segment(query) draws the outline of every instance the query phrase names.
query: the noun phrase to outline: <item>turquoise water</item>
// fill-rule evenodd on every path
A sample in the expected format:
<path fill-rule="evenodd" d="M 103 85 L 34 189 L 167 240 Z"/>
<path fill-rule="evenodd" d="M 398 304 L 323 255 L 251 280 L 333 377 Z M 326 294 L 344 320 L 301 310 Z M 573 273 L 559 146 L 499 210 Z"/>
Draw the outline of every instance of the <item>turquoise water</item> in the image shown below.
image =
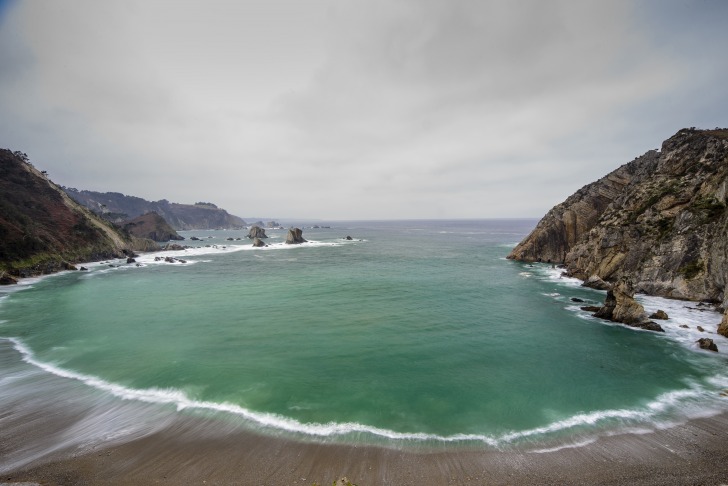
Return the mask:
<path fill-rule="evenodd" d="M 665 336 L 606 324 L 580 311 L 572 296 L 596 304 L 604 299 L 603 293 L 579 287 L 575 281 L 558 278 L 558 270 L 505 260 L 510 248 L 534 227 L 533 220 L 434 221 L 331 223 L 332 229 L 304 229 L 304 235 L 311 243 L 293 247 L 282 245 L 285 230 L 270 230 L 269 248 L 252 249 L 249 240 L 229 241 L 225 238 L 245 236 L 243 231 L 195 231 L 182 233 L 203 238 L 191 250 L 169 253 L 187 263 L 155 262 L 152 254 L 139 257 L 140 267 L 116 261 L 91 265 L 89 272 L 69 272 L 36 281 L 23 290 L 10 293 L 0 300 L 0 334 L 8 345 L 0 351 L 67 379 L 69 387 L 95 388 L 102 394 L 179 409 L 179 413 L 204 413 L 243 420 L 252 430 L 312 439 L 406 445 L 475 444 L 496 447 L 594 435 L 626 428 L 650 428 L 727 408 L 719 393 L 728 384 L 717 370 L 725 365 L 725 357 L 695 350 L 690 335 L 679 334 L 678 320 L 669 321 Z M 721 320 L 717 313 L 698 313 L 676 304 L 670 312 L 709 326 Z M 13 394 L 0 380 L 0 393 Z"/>

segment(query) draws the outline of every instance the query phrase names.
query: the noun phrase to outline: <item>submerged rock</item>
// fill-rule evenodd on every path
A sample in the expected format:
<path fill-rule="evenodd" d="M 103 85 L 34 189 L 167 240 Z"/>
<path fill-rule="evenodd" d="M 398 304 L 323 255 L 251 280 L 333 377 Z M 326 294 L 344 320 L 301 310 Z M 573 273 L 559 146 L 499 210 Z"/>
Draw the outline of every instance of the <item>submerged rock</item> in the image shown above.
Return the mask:
<path fill-rule="evenodd" d="M 601 307 L 597 306 L 582 306 L 584 307 L 580 307 L 580 309 L 587 312 L 591 312 L 593 313 L 597 312 L 601 310 Z"/>
<path fill-rule="evenodd" d="M 285 244 L 299 244 L 307 242 L 302 236 L 302 230 L 299 228 L 290 228 L 287 234 Z"/>

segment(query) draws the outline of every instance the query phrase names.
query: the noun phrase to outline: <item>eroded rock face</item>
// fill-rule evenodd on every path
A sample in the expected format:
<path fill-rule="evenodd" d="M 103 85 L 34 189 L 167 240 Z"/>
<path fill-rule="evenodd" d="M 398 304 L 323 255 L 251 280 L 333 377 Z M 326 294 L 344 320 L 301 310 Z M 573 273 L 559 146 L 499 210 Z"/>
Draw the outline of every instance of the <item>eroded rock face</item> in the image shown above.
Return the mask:
<path fill-rule="evenodd" d="M 673 298 L 722 302 L 724 309 L 728 304 L 728 297 L 725 290 L 728 279 L 728 212 L 726 208 L 728 188 L 728 129 L 704 130 L 684 129 L 663 143 L 660 151 L 651 151 L 578 191 L 563 203 L 556 206 L 540 221 L 532 233 L 511 252 L 509 258 L 521 260 L 562 262 L 566 265 L 568 274 L 583 280 L 596 276 L 608 282 L 615 282 L 625 275 L 631 278 L 637 291 Z"/>
<path fill-rule="evenodd" d="M 727 309 L 720 324 L 719 325 L 717 331 L 717 333 L 725 337 L 728 337 L 728 309 Z"/>
<path fill-rule="evenodd" d="M 248 238 L 253 239 L 257 238 L 264 239 L 269 237 L 265 234 L 265 231 L 261 226 L 255 225 L 250 228 L 248 235 Z"/>
<path fill-rule="evenodd" d="M 591 275 L 588 279 L 584 281 L 583 286 L 599 290 L 610 290 L 611 285 L 606 282 L 597 275 Z"/>
<path fill-rule="evenodd" d="M 302 236 L 302 230 L 299 228 L 290 228 L 287 234 L 285 244 L 299 244 L 307 242 Z"/>
<path fill-rule="evenodd" d="M 609 290 L 603 307 L 593 315 L 597 317 L 625 324 L 629 326 L 634 327 L 661 332 L 665 332 L 660 326 L 649 319 L 645 311 L 643 306 L 634 299 L 634 290 L 631 283 L 628 279 L 624 278 L 618 282 Z"/>

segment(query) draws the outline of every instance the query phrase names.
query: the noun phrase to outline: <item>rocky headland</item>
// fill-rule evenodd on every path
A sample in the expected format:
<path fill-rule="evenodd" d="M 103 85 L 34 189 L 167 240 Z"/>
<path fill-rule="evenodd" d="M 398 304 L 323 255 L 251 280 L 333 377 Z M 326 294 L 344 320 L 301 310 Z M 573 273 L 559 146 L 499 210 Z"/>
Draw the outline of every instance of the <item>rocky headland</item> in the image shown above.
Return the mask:
<path fill-rule="evenodd" d="M 152 240 L 139 238 L 122 231 L 111 223 L 99 217 L 72 199 L 43 172 L 33 167 L 25 154 L 0 148 L 0 281 L 11 284 L 18 278 L 53 273 L 61 270 L 74 269 L 77 263 L 113 258 L 128 258 L 136 251 L 157 251 L 160 247 Z"/>
<path fill-rule="evenodd" d="M 151 212 L 124 222 L 120 225 L 124 230 L 137 237 L 150 239 L 157 242 L 166 242 L 172 240 L 184 240 L 184 237 L 180 236 L 167 222 L 164 218 L 154 212 Z"/>
<path fill-rule="evenodd" d="M 613 171 L 597 181 L 587 185 L 553 208 L 543 217 L 529 236 L 513 249 L 508 258 L 531 262 L 544 262 L 564 265 L 567 275 L 597 283 L 602 281 L 611 286 L 625 277 L 634 291 L 664 297 L 717 303 L 724 310 L 728 309 L 728 212 L 726 208 L 728 189 L 728 129 L 700 130 L 692 128 L 681 130 L 665 141 L 659 151 L 652 150 Z"/>
<path fill-rule="evenodd" d="M 72 188 L 63 188 L 66 193 L 76 201 L 85 206 L 103 218 L 118 224 L 154 211 L 163 218 L 176 230 L 213 229 L 242 229 L 246 227 L 246 223 L 242 218 L 230 214 L 225 210 L 210 202 L 197 202 L 193 204 L 183 204 L 170 202 L 165 199 L 157 201 L 149 201 L 139 197 L 127 195 L 116 192 L 108 192 L 104 193 Z"/>

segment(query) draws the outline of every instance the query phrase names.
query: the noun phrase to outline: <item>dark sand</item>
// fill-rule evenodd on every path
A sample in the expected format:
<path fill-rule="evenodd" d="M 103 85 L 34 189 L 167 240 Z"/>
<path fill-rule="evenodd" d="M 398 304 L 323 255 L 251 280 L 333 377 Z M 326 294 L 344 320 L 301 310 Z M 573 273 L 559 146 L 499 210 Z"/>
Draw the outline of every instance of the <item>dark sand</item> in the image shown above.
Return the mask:
<path fill-rule="evenodd" d="M 127 437 L 118 442 L 48 451 L 50 445 L 74 433 L 84 412 L 62 403 L 50 405 L 46 402 L 40 409 L 28 403 L 0 411 L 0 470 L 0 483 L 33 482 L 42 484 L 177 485 L 193 484 L 280 485 L 330 485 L 337 477 L 344 476 L 358 485 L 537 484 L 631 484 L 644 485 L 689 484 L 711 485 L 728 484 L 728 414 L 698 420 L 656 432 L 605 437 L 587 445 L 548 452 L 468 450 L 425 452 L 406 451 L 379 447 L 307 443 L 272 437 L 265 437 L 219 421 L 175 413 L 147 436 Z M 44 449 L 43 454 L 32 462 L 10 470 L 3 458 L 18 458 L 17 452 L 28 453 Z"/>

